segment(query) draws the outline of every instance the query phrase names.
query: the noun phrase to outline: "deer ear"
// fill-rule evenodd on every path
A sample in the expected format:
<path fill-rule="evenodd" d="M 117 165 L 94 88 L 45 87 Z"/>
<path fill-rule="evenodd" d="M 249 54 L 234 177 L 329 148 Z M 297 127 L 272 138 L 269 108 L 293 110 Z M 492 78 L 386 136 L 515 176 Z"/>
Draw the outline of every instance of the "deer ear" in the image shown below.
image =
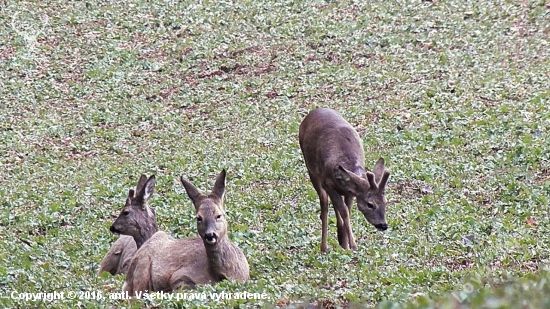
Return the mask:
<path fill-rule="evenodd" d="M 179 178 L 184 187 L 189 198 L 190 198 L 196 209 L 198 209 L 198 205 L 196 203 L 197 199 L 202 195 L 198 189 L 190 182 L 183 178 L 183 176 Z"/>
<path fill-rule="evenodd" d="M 217 177 L 215 182 L 214 187 L 211 193 L 211 195 L 213 195 L 217 197 L 221 200 L 223 200 L 224 193 L 226 182 L 225 184 L 226 175 L 226 171 L 224 168 Z"/>
<path fill-rule="evenodd" d="M 142 174 L 139 180 L 138 181 L 135 191 L 136 192 L 140 192 L 140 191 L 143 187 L 147 181 L 148 180 L 147 176 Z"/>
<path fill-rule="evenodd" d="M 363 180 L 359 176 L 343 167 L 339 165 L 333 172 L 334 178 L 339 186 L 343 189 L 350 193 L 354 195 L 358 195 L 361 190 L 362 185 L 363 187 Z"/>
<path fill-rule="evenodd" d="M 146 203 L 150 198 L 154 191 L 155 183 L 155 175 L 152 175 L 143 185 L 140 191 L 138 191 L 138 197 L 142 199 Z"/>

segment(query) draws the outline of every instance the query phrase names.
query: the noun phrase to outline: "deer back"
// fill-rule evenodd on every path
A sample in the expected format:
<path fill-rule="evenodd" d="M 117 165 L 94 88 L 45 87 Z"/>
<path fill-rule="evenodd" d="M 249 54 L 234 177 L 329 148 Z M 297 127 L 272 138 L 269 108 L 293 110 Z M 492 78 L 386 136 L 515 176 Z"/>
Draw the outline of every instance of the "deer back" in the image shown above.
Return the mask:
<path fill-rule="evenodd" d="M 313 177 L 320 179 L 324 179 L 327 184 L 335 186 L 340 191 L 344 194 L 344 188 L 340 188 L 335 181 L 334 175 L 334 171 L 340 166 L 355 172 L 362 172 L 365 159 L 362 142 L 358 134 L 348 122 L 332 109 L 324 108 L 318 108 L 313 110 L 305 117 L 300 126 L 299 133 L 299 142 L 308 170 Z"/>

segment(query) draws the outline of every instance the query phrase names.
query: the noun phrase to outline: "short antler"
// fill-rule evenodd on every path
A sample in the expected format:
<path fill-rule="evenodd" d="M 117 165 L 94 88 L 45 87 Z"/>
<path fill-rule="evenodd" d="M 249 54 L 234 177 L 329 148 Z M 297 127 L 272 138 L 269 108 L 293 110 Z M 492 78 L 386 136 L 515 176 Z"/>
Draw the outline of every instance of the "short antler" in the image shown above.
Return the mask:
<path fill-rule="evenodd" d="M 389 178 L 390 174 L 390 172 L 388 171 L 384 171 L 382 178 L 379 183 L 378 186 L 380 190 L 384 190 L 387 182 Z"/>
<path fill-rule="evenodd" d="M 374 173 L 370 172 L 366 172 L 367 179 L 369 183 L 371 189 L 373 189 L 373 190 L 378 188 L 378 186 L 375 181 L 375 177 Z"/>

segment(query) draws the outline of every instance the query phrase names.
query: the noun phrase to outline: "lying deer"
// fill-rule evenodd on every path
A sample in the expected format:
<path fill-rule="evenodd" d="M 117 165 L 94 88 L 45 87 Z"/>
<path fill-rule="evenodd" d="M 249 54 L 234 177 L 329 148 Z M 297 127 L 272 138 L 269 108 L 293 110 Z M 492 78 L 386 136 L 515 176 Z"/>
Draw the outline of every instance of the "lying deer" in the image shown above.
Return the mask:
<path fill-rule="evenodd" d="M 99 270 L 97 275 L 101 275 L 104 272 L 109 272 L 111 275 L 124 274 L 126 273 L 130 263 L 137 250 L 136 244 L 134 240 L 131 236 L 121 235 L 113 244 L 101 262 Z"/>
<path fill-rule="evenodd" d="M 153 175 L 148 179 L 145 175 L 141 175 L 135 190 L 130 189 L 122 212 L 109 229 L 112 233 L 121 235 L 105 256 L 100 265 L 99 274 L 106 271 L 113 275 L 126 273 L 132 258 L 145 241 L 158 231 L 155 213 L 153 209 L 148 206 L 148 202 L 154 190 L 155 182 L 155 176 Z"/>
<path fill-rule="evenodd" d="M 202 195 L 194 185 L 182 177 L 181 181 L 196 210 L 197 227 L 200 237 L 181 239 L 177 240 L 160 231 L 155 234 L 139 249 L 131 263 L 128 272 L 123 288 L 123 292 L 127 292 L 132 296 L 138 296 L 140 291 L 160 291 L 169 292 L 182 288 L 191 288 L 198 284 L 212 284 L 225 279 L 232 279 L 244 282 L 249 279 L 249 266 L 246 258 L 241 250 L 229 240 L 227 233 L 227 223 L 223 206 L 223 200 L 226 173 L 224 169 L 217 177 L 213 190 L 209 195 Z"/>
<path fill-rule="evenodd" d="M 367 220 L 379 230 L 386 230 L 388 226 L 385 219 L 386 206 L 385 189 L 390 173 L 385 168 L 384 159 L 380 158 L 376 163 L 372 172 L 365 170 L 364 165 L 365 158 L 362 142 L 358 134 L 348 122 L 332 109 L 324 108 L 317 108 L 309 113 L 302 122 L 299 129 L 299 142 L 311 181 L 320 199 L 322 228 L 321 252 L 325 252 L 327 248 L 328 208 L 328 197 L 331 201 L 336 214 L 337 222 L 338 241 L 342 248 L 356 250 L 357 248 L 350 223 L 350 214 L 353 198 L 357 199 L 357 207 Z"/>

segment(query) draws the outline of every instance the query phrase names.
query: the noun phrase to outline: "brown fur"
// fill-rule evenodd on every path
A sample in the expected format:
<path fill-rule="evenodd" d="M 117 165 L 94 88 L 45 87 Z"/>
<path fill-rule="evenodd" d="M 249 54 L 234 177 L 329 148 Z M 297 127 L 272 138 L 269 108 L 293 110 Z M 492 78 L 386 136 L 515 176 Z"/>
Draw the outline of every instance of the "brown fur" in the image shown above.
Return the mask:
<path fill-rule="evenodd" d="M 138 249 L 158 230 L 156 218 L 154 211 L 147 203 L 154 192 L 155 182 L 155 175 L 148 178 L 142 174 L 135 191 L 129 190 L 125 205 L 119 216 L 111 226 L 110 231 L 116 234 L 120 234 L 132 236 L 136 243 Z"/>
<path fill-rule="evenodd" d="M 137 252 L 129 267 L 123 290 L 128 292 L 132 296 L 137 296 L 136 292 L 155 291 L 161 291 L 170 292 L 176 290 L 181 287 L 192 287 L 196 284 L 207 284 L 214 283 L 213 277 L 209 272 L 208 262 L 202 241 L 200 237 L 181 239 L 174 239 L 161 230 L 152 236 Z"/>
<path fill-rule="evenodd" d="M 112 246 L 100 264 L 99 275 L 106 270 L 113 275 L 126 273 L 132 258 L 143 243 L 158 231 L 155 213 L 148 205 L 148 201 L 154 191 L 155 179 L 154 175 L 148 179 L 145 175 L 141 175 L 135 190 L 129 190 L 128 196 L 123 210 L 110 228 L 111 232 L 122 235 Z"/>
<path fill-rule="evenodd" d="M 331 201 L 337 217 L 337 227 L 339 244 L 345 249 L 357 249 L 350 223 L 350 214 L 353 198 L 357 198 L 357 206 L 368 221 L 380 230 L 388 229 L 385 217 L 386 206 L 385 187 L 390 174 L 384 167 L 384 161 L 381 157 L 375 165 L 373 172 L 366 171 L 364 167 L 365 160 L 362 142 L 358 134 L 348 122 L 332 109 L 324 108 L 317 108 L 309 113 L 301 123 L 299 131 L 299 142 L 311 181 L 320 199 L 322 228 L 321 252 L 325 252 L 327 247 L 326 243 L 328 226 L 328 197 Z"/>
<path fill-rule="evenodd" d="M 202 194 L 188 181 L 182 178 L 181 180 L 187 192 L 195 207 L 197 216 L 197 227 L 200 237 L 177 240 L 172 238 L 163 232 L 157 232 L 138 250 L 130 266 L 123 290 L 136 297 L 138 291 L 164 291 L 169 292 L 182 288 L 191 288 L 198 284 L 212 284 L 225 279 L 231 279 L 245 282 L 249 277 L 249 266 L 245 256 L 237 246 L 231 243 L 227 236 L 227 224 L 223 207 L 223 195 L 225 187 L 225 169 L 218 177 L 212 193 L 207 196 Z"/>
<path fill-rule="evenodd" d="M 110 249 L 101 262 L 100 267 L 98 274 L 100 275 L 104 272 L 108 272 L 112 275 L 121 274 L 125 274 L 127 271 L 130 263 L 137 250 L 136 244 L 134 240 L 131 236 L 121 235 L 115 242 Z"/>

